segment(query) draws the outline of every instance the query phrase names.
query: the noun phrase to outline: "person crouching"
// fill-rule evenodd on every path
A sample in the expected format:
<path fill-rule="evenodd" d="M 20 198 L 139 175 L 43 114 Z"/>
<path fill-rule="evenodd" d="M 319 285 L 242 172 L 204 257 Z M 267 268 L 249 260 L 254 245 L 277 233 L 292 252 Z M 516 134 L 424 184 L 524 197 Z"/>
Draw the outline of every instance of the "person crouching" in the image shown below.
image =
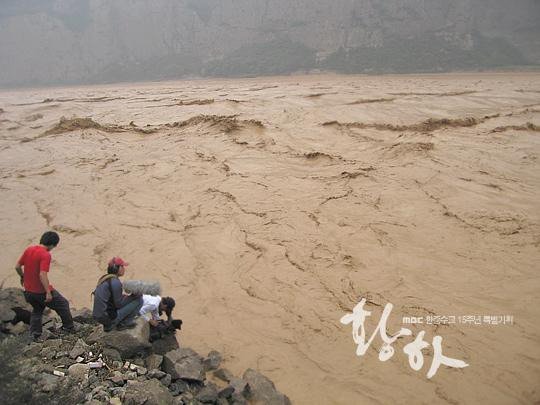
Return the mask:
<path fill-rule="evenodd" d="M 122 295 L 123 287 L 119 278 L 125 274 L 125 267 L 129 264 L 118 257 L 113 257 L 108 264 L 107 274 L 99 278 L 96 288 L 93 293 L 94 297 L 93 316 L 96 321 L 102 324 L 105 332 L 110 332 L 114 327 L 118 330 L 133 328 L 136 324 L 134 320 L 138 314 L 142 304 L 142 297 L 139 295 Z"/>

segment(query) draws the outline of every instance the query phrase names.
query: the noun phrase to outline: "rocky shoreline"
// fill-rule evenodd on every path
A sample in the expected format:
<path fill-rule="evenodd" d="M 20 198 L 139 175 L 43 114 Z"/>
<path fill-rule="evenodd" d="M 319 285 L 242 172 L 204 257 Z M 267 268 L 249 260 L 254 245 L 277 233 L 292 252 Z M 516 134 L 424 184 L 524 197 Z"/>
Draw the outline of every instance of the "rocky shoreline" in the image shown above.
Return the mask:
<path fill-rule="evenodd" d="M 43 319 L 44 332 L 42 342 L 32 342 L 28 340 L 29 305 L 25 302 L 22 290 L 15 288 L 0 289 L 0 361 L 2 365 L 0 391 L 4 404 L 33 403 L 43 399 L 52 404 L 122 404 L 136 405 L 169 404 L 213 404 L 224 405 L 259 404 L 282 405 L 290 404 L 289 398 L 275 389 L 274 383 L 256 370 L 247 369 L 240 378 L 221 366 L 222 358 L 219 352 L 213 350 L 204 357 L 188 347 L 180 347 L 174 333 L 150 344 L 148 323 L 139 318 L 134 329 L 104 333 L 101 326 L 94 323 L 89 309 L 72 310 L 77 332 L 69 334 L 61 332 L 59 320 L 53 312 L 46 313 Z"/>

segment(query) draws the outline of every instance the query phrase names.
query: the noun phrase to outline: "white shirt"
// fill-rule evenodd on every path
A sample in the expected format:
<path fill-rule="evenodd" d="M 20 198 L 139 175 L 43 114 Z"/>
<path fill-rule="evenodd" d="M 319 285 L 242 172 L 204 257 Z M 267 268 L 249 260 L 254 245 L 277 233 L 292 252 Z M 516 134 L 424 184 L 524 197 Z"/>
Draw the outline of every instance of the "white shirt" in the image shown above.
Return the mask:
<path fill-rule="evenodd" d="M 161 301 L 161 297 L 159 296 L 143 295 L 143 304 L 140 310 L 140 315 L 144 317 L 147 321 L 151 319 L 158 320 L 160 319 L 159 312 L 159 305 Z"/>

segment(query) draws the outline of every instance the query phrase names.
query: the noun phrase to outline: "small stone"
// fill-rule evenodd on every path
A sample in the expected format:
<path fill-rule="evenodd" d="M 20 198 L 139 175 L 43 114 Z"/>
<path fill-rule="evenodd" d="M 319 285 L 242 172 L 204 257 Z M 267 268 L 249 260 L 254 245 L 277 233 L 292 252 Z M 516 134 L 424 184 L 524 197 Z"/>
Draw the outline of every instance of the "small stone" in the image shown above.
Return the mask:
<path fill-rule="evenodd" d="M 213 372 L 213 375 L 223 381 L 227 382 L 227 383 L 231 381 L 234 376 L 230 371 L 224 368 L 221 368 Z"/>
<path fill-rule="evenodd" d="M 121 361 L 113 361 L 112 363 L 112 367 L 116 369 L 118 369 L 122 368 L 123 365 Z"/>
<path fill-rule="evenodd" d="M 54 370 L 53 373 L 53 375 L 61 377 L 64 377 L 65 375 L 65 373 L 57 370 Z"/>
<path fill-rule="evenodd" d="M 117 350 L 110 348 L 107 347 L 103 348 L 103 355 L 108 359 L 112 361 L 121 361 L 122 359 L 120 354 Z"/>
<path fill-rule="evenodd" d="M 125 379 L 130 380 L 136 380 L 137 378 L 137 373 L 132 371 L 128 371 L 130 372 L 126 372 L 125 377 Z"/>
<path fill-rule="evenodd" d="M 121 399 L 117 397 L 114 397 L 110 399 L 109 404 L 112 405 L 122 405 L 122 403 Z"/>
<path fill-rule="evenodd" d="M 114 371 L 111 377 L 108 378 L 113 382 L 113 384 L 116 386 L 120 386 L 124 385 L 124 377 L 122 373 L 118 371 Z"/>
<path fill-rule="evenodd" d="M 11 334 L 18 335 L 25 333 L 29 329 L 28 325 L 23 322 L 18 322 L 18 323 L 9 327 L 9 330 Z"/>
<path fill-rule="evenodd" d="M 136 371 L 138 375 L 143 376 L 141 375 L 146 375 L 147 373 L 147 369 L 143 367 L 138 367 Z"/>
<path fill-rule="evenodd" d="M 83 364 L 78 363 L 71 365 L 68 369 L 68 375 L 74 379 L 78 381 L 83 381 L 87 376 L 90 369 L 90 368 L 87 364 Z"/>
<path fill-rule="evenodd" d="M 154 354 L 150 354 L 146 359 L 146 367 L 150 370 L 155 369 L 159 369 L 161 365 L 163 360 L 163 356 L 162 355 Z"/>
<path fill-rule="evenodd" d="M 79 357 L 76 358 L 76 362 L 79 363 L 80 363 L 85 360 L 84 359 L 84 358 L 79 356 Z"/>
<path fill-rule="evenodd" d="M 163 378 L 166 374 L 164 371 L 157 369 L 153 369 L 148 372 L 147 375 L 148 378 L 155 378 L 159 379 Z"/>
<path fill-rule="evenodd" d="M 214 403 L 217 401 L 218 395 L 217 390 L 215 385 L 211 383 L 209 383 L 209 384 L 202 388 L 202 390 L 197 394 L 196 399 L 201 402 L 206 403 Z"/>
<path fill-rule="evenodd" d="M 75 359 L 83 355 L 87 352 L 89 351 L 89 347 L 82 339 L 78 339 L 71 351 L 69 353 L 70 358 Z"/>

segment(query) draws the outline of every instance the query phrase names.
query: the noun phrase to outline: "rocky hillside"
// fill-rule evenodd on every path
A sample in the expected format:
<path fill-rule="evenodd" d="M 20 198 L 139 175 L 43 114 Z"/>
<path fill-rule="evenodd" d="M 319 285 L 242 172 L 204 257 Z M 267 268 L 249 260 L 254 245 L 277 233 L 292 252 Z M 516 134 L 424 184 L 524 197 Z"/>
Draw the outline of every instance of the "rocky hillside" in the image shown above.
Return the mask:
<path fill-rule="evenodd" d="M 0 382 L 0 397 L 3 405 L 18 405 L 22 403 L 43 403 L 63 405 L 78 404 L 98 405 L 102 404 L 121 405 L 201 405 L 205 404 L 224 405 L 245 405 L 252 404 L 291 405 L 288 397 L 277 391 L 274 385 L 267 377 L 252 369 L 247 369 L 240 379 L 221 366 L 221 354 L 213 350 L 206 356 L 201 356 L 190 348 L 180 347 L 173 332 L 149 343 L 149 323 L 139 317 L 135 329 L 104 333 L 101 326 L 95 325 L 89 309 L 72 311 L 77 332 L 68 334 L 60 330 L 60 319 L 50 312 L 45 315 L 43 321 L 44 331 L 39 342 L 31 342 L 28 337 L 28 324 L 31 307 L 25 302 L 22 290 L 14 288 L 4 289 L 0 288 L 0 362 L 2 366 Z"/>
<path fill-rule="evenodd" d="M 540 63 L 540 3 L 536 0 L 458 0 L 450 2 L 443 0 L 424 1 L 416 0 L 194 0 L 118 0 L 107 2 L 96 0 L 3 0 L 0 9 L 0 86 L 109 82 L 123 80 L 150 80 L 191 76 L 236 76 L 291 73 L 300 71 L 331 70 L 342 72 L 389 72 L 440 71 Z"/>

